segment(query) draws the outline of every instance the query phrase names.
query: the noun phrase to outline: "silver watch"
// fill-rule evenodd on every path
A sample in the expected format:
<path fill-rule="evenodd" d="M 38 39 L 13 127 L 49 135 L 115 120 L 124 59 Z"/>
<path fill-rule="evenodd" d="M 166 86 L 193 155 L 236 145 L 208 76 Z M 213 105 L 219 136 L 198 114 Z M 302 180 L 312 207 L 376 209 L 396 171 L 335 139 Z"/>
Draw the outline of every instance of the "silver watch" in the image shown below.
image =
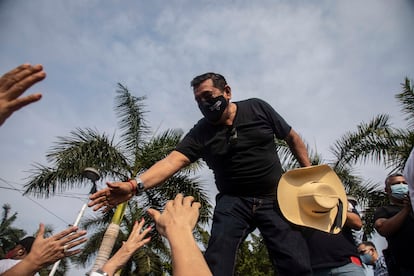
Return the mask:
<path fill-rule="evenodd" d="M 136 188 L 136 193 L 134 194 L 138 195 L 141 195 L 144 191 L 145 189 L 143 181 L 142 181 L 139 176 L 138 178 L 136 178 L 137 185 Z"/>

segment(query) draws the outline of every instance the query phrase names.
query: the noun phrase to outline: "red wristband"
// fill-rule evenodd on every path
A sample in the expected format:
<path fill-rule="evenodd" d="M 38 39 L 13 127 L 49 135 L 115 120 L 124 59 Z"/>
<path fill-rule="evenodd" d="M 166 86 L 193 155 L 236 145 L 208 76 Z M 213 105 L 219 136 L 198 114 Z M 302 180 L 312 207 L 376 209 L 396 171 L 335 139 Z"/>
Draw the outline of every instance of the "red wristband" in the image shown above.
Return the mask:
<path fill-rule="evenodd" d="M 132 192 L 134 196 L 136 192 L 136 187 L 133 183 L 131 178 L 130 180 L 129 178 L 128 183 L 130 183 L 131 187 L 131 194 Z"/>

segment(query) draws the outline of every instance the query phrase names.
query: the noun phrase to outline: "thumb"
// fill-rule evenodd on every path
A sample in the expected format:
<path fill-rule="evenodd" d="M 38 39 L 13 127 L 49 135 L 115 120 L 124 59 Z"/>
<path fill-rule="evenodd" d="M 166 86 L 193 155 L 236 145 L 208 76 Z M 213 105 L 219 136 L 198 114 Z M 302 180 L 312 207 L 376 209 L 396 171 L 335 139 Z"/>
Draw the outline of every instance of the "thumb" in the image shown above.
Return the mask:
<path fill-rule="evenodd" d="M 115 185 L 115 183 L 113 182 L 108 182 L 106 183 L 109 188 L 115 188 L 119 185 Z"/>
<path fill-rule="evenodd" d="M 152 218 L 155 222 L 157 222 L 159 217 L 160 217 L 161 213 L 159 211 L 152 208 L 149 208 L 147 211 L 147 212 Z"/>
<path fill-rule="evenodd" d="M 38 232 L 37 233 L 36 238 L 40 238 L 39 237 L 43 238 L 44 236 L 45 231 L 45 227 L 43 223 L 40 223 Z"/>

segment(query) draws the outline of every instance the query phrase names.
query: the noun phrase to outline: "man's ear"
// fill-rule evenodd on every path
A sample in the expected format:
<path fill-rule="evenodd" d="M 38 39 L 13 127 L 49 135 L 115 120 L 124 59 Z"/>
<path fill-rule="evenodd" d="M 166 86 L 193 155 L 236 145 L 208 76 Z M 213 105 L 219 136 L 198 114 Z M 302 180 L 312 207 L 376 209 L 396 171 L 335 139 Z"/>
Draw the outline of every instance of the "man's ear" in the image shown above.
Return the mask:
<path fill-rule="evenodd" d="M 18 250 L 16 254 L 16 256 L 21 257 L 25 255 L 26 251 L 24 248 L 22 248 Z"/>
<path fill-rule="evenodd" d="M 231 99 L 231 87 L 227 85 L 224 87 L 224 91 L 229 99 Z"/>

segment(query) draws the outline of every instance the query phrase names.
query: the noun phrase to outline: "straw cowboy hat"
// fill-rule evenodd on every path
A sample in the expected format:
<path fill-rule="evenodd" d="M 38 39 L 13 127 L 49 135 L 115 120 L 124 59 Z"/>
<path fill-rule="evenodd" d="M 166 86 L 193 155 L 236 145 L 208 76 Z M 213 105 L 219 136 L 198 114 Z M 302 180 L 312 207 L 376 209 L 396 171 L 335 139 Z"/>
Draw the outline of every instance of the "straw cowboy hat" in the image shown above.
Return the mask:
<path fill-rule="evenodd" d="M 316 166 L 305 167 L 291 170 L 283 174 L 278 185 L 277 197 L 281 211 L 285 218 L 296 225 L 304 226 L 327 232 L 336 234 L 340 232 L 346 220 L 347 204 L 347 197 L 342 182 L 333 170 L 327 165 L 318 165 Z"/>

